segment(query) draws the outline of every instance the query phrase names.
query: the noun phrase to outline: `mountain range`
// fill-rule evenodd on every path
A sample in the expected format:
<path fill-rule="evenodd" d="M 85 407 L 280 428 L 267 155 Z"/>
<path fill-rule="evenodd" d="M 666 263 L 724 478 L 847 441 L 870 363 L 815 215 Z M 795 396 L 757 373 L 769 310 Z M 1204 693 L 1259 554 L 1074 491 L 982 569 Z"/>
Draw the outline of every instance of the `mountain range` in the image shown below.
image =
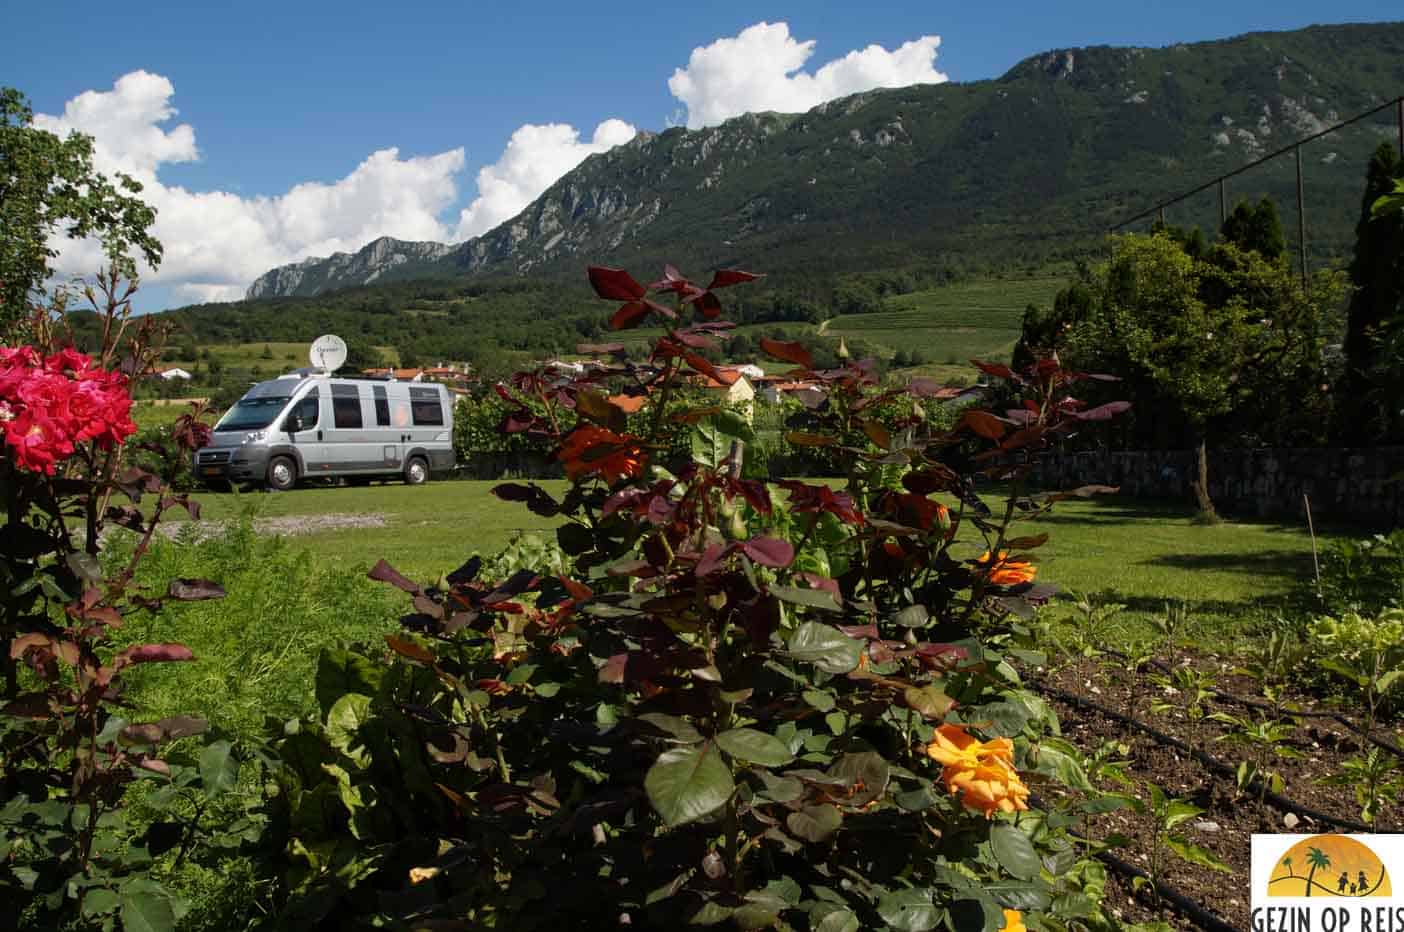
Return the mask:
<path fill-rule="evenodd" d="M 514 218 L 482 236 L 454 245 L 380 238 L 357 251 L 275 268 L 255 280 L 247 298 L 312 295 L 349 286 L 412 278 L 576 274 L 587 262 L 628 266 L 646 275 L 667 260 L 699 276 L 708 268 L 738 266 L 791 276 L 883 269 L 932 270 L 951 265 L 1032 266 L 1088 256 L 1113 224 L 1166 198 L 1404 93 L 1404 23 L 1323 26 L 1160 48 L 1095 47 L 1054 50 L 1025 59 L 998 79 L 874 91 L 834 100 L 802 114 L 750 113 L 714 127 L 639 133 L 631 142 L 581 162 Z M 1315 259 L 1348 253 L 1366 162 L 1375 147 L 1398 133 L 1393 108 L 1302 147 L 1308 245 Z M 1290 154 L 1230 180 L 1229 204 L 1241 197 L 1273 196 L 1288 214 L 1295 204 L 1296 178 Z M 1167 212 L 1171 223 L 1215 225 L 1218 217 L 1217 191 L 1211 190 Z M 1295 217 L 1284 224 L 1295 238 Z"/>

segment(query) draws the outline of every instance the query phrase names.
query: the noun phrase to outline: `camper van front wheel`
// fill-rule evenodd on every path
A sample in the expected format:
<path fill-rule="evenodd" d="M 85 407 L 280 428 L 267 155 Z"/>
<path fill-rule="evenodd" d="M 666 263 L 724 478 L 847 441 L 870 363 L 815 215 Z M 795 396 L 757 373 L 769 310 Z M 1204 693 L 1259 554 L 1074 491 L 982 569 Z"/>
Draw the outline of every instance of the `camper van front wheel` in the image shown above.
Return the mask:
<path fill-rule="evenodd" d="M 295 464 L 289 458 L 280 456 L 272 459 L 268 465 L 267 481 L 270 488 L 277 491 L 286 491 L 295 487 L 297 476 Z"/>
<path fill-rule="evenodd" d="M 409 485 L 419 485 L 425 483 L 429 476 L 429 470 L 426 462 L 421 458 L 415 457 L 408 462 L 405 468 L 405 482 Z"/>

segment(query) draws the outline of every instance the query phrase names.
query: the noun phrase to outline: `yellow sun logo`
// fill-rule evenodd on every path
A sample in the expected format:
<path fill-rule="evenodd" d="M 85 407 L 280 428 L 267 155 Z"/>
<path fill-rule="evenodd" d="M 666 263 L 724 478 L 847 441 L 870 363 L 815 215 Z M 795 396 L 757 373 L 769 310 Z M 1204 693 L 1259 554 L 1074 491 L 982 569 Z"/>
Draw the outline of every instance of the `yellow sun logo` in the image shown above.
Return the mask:
<path fill-rule="evenodd" d="M 1339 835 L 1318 835 L 1300 841 L 1287 851 L 1274 867 L 1268 882 L 1268 897 L 1387 897 L 1391 895 L 1390 881 L 1383 864 L 1370 848 L 1355 839 Z"/>

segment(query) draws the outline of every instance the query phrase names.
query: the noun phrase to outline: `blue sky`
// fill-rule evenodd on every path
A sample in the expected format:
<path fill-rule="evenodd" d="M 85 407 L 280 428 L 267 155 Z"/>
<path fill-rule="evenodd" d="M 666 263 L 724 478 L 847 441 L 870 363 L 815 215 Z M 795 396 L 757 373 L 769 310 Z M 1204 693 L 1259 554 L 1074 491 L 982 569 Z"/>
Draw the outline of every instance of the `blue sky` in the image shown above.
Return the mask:
<path fill-rule="evenodd" d="M 6 14 L 11 33 L 0 83 L 18 86 L 58 131 L 77 126 L 98 138 L 107 167 L 122 167 L 149 181 L 168 236 L 182 240 L 147 293 L 146 307 L 233 296 L 266 263 L 286 261 L 334 248 L 356 248 L 379 231 L 408 237 L 462 238 L 495 221 L 587 153 L 670 122 L 715 122 L 749 101 L 792 101 L 800 109 L 828 93 L 851 92 L 855 81 L 990 79 L 1036 51 L 1079 44 L 1162 45 L 1312 24 L 1399 18 L 1398 0 L 1345 0 L 1329 5 L 1302 2 L 1086 3 L 927 4 L 710 3 L 665 9 L 656 4 L 310 3 L 187 3 L 24 3 Z M 761 23 L 786 24 L 789 33 L 751 31 L 747 42 L 692 63 L 693 52 Z M 792 79 L 875 43 L 881 53 L 814 79 Z M 677 68 L 694 77 L 687 102 L 668 85 Z M 788 55 L 801 70 L 787 75 L 773 62 Z M 92 256 L 74 248 L 64 260 L 76 268 Z M 484 195 L 480 180 L 494 187 L 470 217 L 461 213 Z M 97 92 L 65 116 L 65 106 L 85 92 Z M 545 128 L 509 139 L 525 124 Z"/>

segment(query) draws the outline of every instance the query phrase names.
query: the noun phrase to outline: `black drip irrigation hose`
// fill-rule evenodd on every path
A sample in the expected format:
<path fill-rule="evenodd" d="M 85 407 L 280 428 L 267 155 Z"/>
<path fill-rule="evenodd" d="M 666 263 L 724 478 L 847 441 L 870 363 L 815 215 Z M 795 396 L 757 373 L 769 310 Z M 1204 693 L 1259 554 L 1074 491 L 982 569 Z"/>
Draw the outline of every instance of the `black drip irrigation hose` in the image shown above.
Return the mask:
<path fill-rule="evenodd" d="M 1208 690 L 1214 698 L 1262 711 L 1279 711 L 1286 716 L 1300 718 L 1329 718 L 1343 725 L 1357 735 L 1365 736 L 1365 729 L 1342 713 L 1332 710 L 1303 710 L 1299 711 L 1279 710 L 1265 703 L 1212 687 Z M 1385 739 L 1370 735 L 1369 739 L 1370 743 L 1404 760 L 1404 750 Z M 1167 675 L 1172 674 L 1172 667 L 1152 657 L 1147 663 Z M 1129 661 L 1129 657 L 1117 651 L 1108 649 L 1105 653 Z"/>
<path fill-rule="evenodd" d="M 1219 915 L 1167 883 L 1156 880 L 1153 884 L 1156 893 L 1161 900 L 1172 905 L 1176 911 L 1187 918 L 1205 932 L 1242 932 L 1237 928 L 1228 923 Z M 1149 883 L 1151 879 L 1148 873 L 1107 851 L 1094 855 L 1115 872 L 1129 878 L 1141 877 Z M 1035 793 L 1029 800 L 1033 807 L 1046 813 L 1048 808 Z"/>
<path fill-rule="evenodd" d="M 1205 932 L 1241 932 L 1238 928 L 1228 923 L 1220 916 L 1166 883 L 1157 881 L 1153 885 L 1160 899 L 1172 905 L 1175 910 L 1188 919 Z M 1141 877 L 1151 882 L 1148 874 L 1139 868 L 1107 852 L 1103 852 L 1097 857 L 1114 871 L 1128 877 Z"/>
<path fill-rule="evenodd" d="M 1081 696 L 1036 680 L 1029 680 L 1030 685 L 1039 692 L 1077 707 L 1086 709 L 1135 729 L 1154 739 L 1157 743 L 1174 748 L 1188 754 L 1212 772 L 1236 779 L 1236 769 L 1225 762 L 1139 720 Z M 1262 799 L 1280 810 L 1293 813 L 1354 832 L 1367 834 L 1377 830 L 1356 821 L 1340 818 L 1314 810 L 1272 791 L 1263 792 L 1261 782 L 1255 781 L 1244 791 L 1253 795 L 1261 794 Z"/>

